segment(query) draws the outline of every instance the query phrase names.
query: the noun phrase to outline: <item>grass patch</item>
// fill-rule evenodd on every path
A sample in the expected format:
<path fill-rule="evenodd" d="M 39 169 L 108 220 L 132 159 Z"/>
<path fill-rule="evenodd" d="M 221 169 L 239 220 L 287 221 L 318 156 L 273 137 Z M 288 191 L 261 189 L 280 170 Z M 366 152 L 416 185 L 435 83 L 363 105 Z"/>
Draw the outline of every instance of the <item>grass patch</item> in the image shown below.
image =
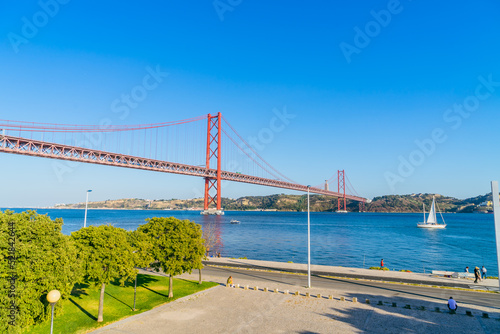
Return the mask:
<path fill-rule="evenodd" d="M 373 266 L 375 267 L 371 267 L 368 269 L 374 270 L 378 270 L 389 271 L 390 269 L 386 267 L 377 267 Z"/>
<path fill-rule="evenodd" d="M 133 311 L 134 289 L 134 282 L 127 282 L 126 286 L 122 287 L 117 284 L 110 284 L 106 286 L 104 301 L 104 322 L 97 323 L 100 288 L 91 288 L 86 284 L 75 285 L 70 298 L 59 302 L 63 304 L 63 309 L 56 309 L 54 320 L 54 333 L 85 333 L 90 330 L 110 324 L 126 317 L 144 312 L 155 307 L 217 285 L 217 283 L 209 282 L 204 282 L 200 285 L 195 281 L 174 278 L 173 286 L 174 292 L 174 298 L 168 298 L 168 277 L 139 274 L 137 281 L 136 311 Z M 50 333 L 50 321 L 26 330 L 22 333 Z"/>

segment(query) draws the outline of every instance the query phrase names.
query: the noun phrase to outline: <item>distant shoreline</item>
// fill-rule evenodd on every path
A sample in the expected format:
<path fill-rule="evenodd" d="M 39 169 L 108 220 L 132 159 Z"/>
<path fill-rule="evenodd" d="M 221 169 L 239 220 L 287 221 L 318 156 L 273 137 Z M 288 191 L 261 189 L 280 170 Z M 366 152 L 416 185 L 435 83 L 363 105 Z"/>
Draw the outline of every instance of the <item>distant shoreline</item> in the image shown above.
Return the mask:
<path fill-rule="evenodd" d="M 201 209 L 170 209 L 168 210 L 162 209 L 120 208 L 88 208 L 88 210 L 111 210 L 134 211 L 163 211 L 170 212 L 168 211 L 177 212 L 181 211 L 186 212 L 204 211 Z M 3 207 L 5 208 L 0 208 L 0 210 L 22 209 L 29 210 L 85 210 L 85 208 L 69 208 L 47 207 L 32 208 L 28 207 Z M 297 211 L 275 210 L 222 210 L 225 212 L 256 212 L 279 213 L 307 213 L 304 211 Z M 409 212 L 411 211 L 403 212 L 360 212 L 354 211 L 352 212 L 342 213 L 338 213 L 339 215 L 352 214 L 423 214 L 420 212 Z M 458 214 L 493 214 L 493 212 L 481 212 L 461 212 Z M 327 211 L 311 211 L 311 213 L 326 213 L 337 214 L 337 212 Z M 442 214 L 457 214 L 457 212 L 446 212 Z"/>

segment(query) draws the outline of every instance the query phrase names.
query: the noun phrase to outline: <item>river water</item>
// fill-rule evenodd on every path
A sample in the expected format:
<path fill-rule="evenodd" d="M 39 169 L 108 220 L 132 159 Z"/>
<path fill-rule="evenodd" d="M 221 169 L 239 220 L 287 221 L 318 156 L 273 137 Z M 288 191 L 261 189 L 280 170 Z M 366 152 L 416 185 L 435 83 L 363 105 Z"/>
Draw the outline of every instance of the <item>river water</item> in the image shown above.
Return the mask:
<path fill-rule="evenodd" d="M 311 213 L 311 263 L 316 264 L 363 268 L 380 265 L 381 258 L 389 269 L 404 269 L 416 272 L 429 272 L 433 270 L 463 271 L 468 265 L 471 272 L 474 267 L 484 265 L 488 270 L 488 275 L 498 276 L 493 215 L 489 214 L 442 214 L 448 225 L 445 230 L 430 230 L 417 228 L 416 224 L 422 220 L 422 214 L 372 213 Z M 127 230 L 134 230 L 149 217 L 172 217 L 193 220 L 205 227 L 211 225 L 218 235 L 218 249 L 224 257 L 246 257 L 250 259 L 300 263 L 307 263 L 307 213 L 293 212 L 250 212 L 226 211 L 225 216 L 201 216 L 198 211 L 126 210 L 88 210 L 87 225 L 96 225 L 109 223 Z M 83 226 L 84 210 L 46 209 L 37 209 L 38 213 L 47 214 L 52 218 L 64 218 L 63 233 L 69 234 Z M 231 219 L 240 220 L 241 224 L 230 224 Z M 13 209 L 18 212 L 26 209 Z"/>

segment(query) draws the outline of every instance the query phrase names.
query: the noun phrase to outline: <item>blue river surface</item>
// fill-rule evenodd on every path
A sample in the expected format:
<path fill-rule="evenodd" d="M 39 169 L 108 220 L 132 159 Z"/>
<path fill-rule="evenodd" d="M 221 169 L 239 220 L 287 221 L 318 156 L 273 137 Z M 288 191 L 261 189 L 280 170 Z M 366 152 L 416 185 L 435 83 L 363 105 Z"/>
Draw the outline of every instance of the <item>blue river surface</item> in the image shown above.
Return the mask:
<path fill-rule="evenodd" d="M 485 266 L 488 270 L 488 275 L 498 276 L 493 214 L 442 214 L 448 226 L 443 230 L 431 230 L 417 228 L 416 224 L 422 220 L 422 214 L 399 213 L 311 213 L 311 263 L 316 264 L 363 268 L 380 265 L 382 257 L 387 268 L 398 270 L 405 269 L 417 272 L 429 272 L 433 270 L 463 271 L 467 265 L 471 270 L 476 266 Z M 133 210 L 94 210 L 88 210 L 87 225 L 109 224 L 129 230 L 134 230 L 149 217 L 166 217 L 173 216 L 180 219 L 188 219 L 205 226 L 213 226 L 219 236 L 218 249 L 224 257 L 245 257 L 249 259 L 301 263 L 307 263 L 307 212 L 254 212 L 226 211 L 224 216 L 201 216 L 198 211 Z M 62 218 L 64 222 L 63 233 L 68 234 L 83 227 L 84 210 L 60 209 L 35 209 L 39 214 L 46 214 L 53 219 Z M 230 224 L 231 219 L 239 220 L 242 224 Z M 19 212 L 27 209 L 10 209 Z"/>

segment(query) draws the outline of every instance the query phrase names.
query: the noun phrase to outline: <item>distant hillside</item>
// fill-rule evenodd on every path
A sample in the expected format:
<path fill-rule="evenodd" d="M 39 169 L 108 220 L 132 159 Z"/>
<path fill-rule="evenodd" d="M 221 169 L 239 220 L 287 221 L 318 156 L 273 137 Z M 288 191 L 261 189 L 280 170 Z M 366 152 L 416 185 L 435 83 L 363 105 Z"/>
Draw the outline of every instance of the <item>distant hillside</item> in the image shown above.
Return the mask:
<path fill-rule="evenodd" d="M 422 212 L 422 205 L 424 202 L 428 211 L 434 195 L 439 208 L 443 212 L 487 212 L 493 209 L 484 204 L 493 198 L 488 194 L 462 200 L 437 194 L 390 195 L 377 197 L 365 205 L 365 211 L 374 212 Z M 307 211 L 307 195 L 292 195 L 278 194 L 268 196 L 247 196 L 236 199 L 222 198 L 222 207 L 226 210 L 260 210 L 283 211 Z M 124 199 L 95 202 L 89 202 L 89 208 L 110 209 L 142 209 L 165 210 L 203 210 L 203 198 L 185 200 L 174 199 L 166 200 Z M 337 210 L 337 198 L 319 195 L 310 195 L 310 202 L 311 210 L 318 212 L 333 212 Z M 56 205 L 55 208 L 67 208 L 80 209 L 85 207 L 85 202 L 76 204 L 64 204 Z M 358 211 L 359 207 L 357 202 L 347 201 L 347 211 Z"/>
<path fill-rule="evenodd" d="M 439 209 L 443 212 L 458 212 L 462 213 L 478 211 L 488 211 L 489 207 L 479 207 L 479 204 L 485 202 L 489 195 L 491 201 L 491 194 L 462 200 L 450 197 L 446 197 L 438 194 L 413 194 L 409 195 L 388 195 L 374 198 L 367 206 L 367 211 L 374 212 L 422 212 L 422 205 L 424 203 L 428 211 L 432 201 L 432 197 L 435 196 Z"/>

